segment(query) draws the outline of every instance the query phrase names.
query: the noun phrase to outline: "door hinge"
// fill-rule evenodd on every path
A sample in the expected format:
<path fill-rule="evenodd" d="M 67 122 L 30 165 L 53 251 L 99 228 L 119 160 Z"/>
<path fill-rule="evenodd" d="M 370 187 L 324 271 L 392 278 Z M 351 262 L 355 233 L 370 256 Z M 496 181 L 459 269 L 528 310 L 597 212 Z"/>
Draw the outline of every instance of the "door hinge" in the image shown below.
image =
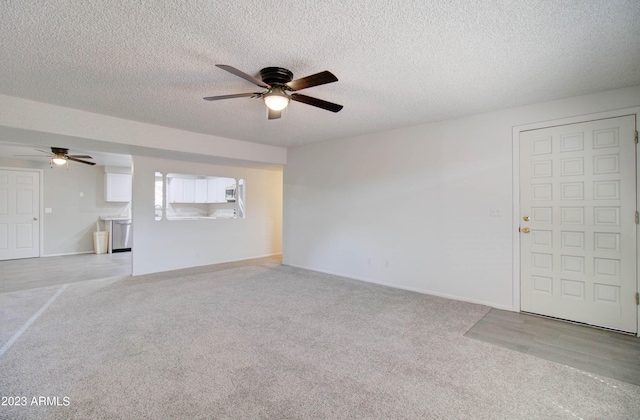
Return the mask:
<path fill-rule="evenodd" d="M 636 129 L 635 134 L 635 143 L 638 144 L 638 132 Z"/>
<path fill-rule="evenodd" d="M 636 293 L 636 305 L 640 305 L 640 293 Z"/>
<path fill-rule="evenodd" d="M 637 226 L 640 222 L 640 215 L 638 211 L 636 211 L 635 214 L 635 223 Z"/>

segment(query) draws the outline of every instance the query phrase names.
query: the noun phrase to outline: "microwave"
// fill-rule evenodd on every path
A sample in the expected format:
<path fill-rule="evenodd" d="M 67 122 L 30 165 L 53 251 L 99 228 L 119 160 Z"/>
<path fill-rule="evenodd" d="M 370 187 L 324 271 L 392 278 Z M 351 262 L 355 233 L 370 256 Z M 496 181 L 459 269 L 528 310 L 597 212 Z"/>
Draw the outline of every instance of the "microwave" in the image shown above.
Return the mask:
<path fill-rule="evenodd" d="M 235 202 L 235 186 L 230 186 L 225 188 L 225 200 L 228 202 Z"/>

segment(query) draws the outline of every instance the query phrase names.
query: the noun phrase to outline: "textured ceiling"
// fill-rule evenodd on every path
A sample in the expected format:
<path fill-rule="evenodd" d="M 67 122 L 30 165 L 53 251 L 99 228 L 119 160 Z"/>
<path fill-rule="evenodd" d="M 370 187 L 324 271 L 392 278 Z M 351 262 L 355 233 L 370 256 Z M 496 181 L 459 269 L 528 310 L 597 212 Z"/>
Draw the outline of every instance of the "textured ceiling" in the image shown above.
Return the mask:
<path fill-rule="evenodd" d="M 42 1 L 4 0 L 0 4 L 0 93 L 63 106 L 197 132 L 279 146 L 287 146 L 363 134 L 498 109 L 640 84 L 640 2 L 612 0 L 541 1 L 529 0 L 458 1 L 454 0 L 281 1 L 253 0 L 232 1 L 54 0 Z M 295 79 L 327 69 L 340 78 L 337 83 L 310 88 L 301 93 L 345 105 L 343 110 L 336 114 L 299 103 L 292 103 L 279 120 L 267 121 L 264 104 L 258 99 L 243 98 L 212 102 L 202 101 L 203 96 L 259 91 L 254 85 L 213 66 L 226 63 L 255 76 L 263 66 L 281 66 L 293 71 Z"/>

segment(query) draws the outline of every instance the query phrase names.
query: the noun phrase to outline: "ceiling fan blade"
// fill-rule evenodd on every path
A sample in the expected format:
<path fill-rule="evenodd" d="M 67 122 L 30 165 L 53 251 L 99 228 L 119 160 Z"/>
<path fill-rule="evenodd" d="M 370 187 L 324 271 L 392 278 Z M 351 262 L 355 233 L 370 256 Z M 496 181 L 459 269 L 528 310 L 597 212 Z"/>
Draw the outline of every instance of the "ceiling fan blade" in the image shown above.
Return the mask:
<path fill-rule="evenodd" d="M 15 157 L 36 157 L 45 158 L 49 158 L 49 156 L 35 155 L 12 155 Z"/>
<path fill-rule="evenodd" d="M 296 91 L 304 89 L 311 87 L 334 82 L 338 81 L 337 77 L 328 71 L 324 71 L 319 73 L 308 76 L 303 78 L 297 79 L 287 83 L 286 84 L 291 90 Z"/>
<path fill-rule="evenodd" d="M 39 152 L 40 152 L 44 153 L 48 155 L 50 155 L 54 154 L 50 151 L 46 151 L 38 149 L 33 149 L 35 150 Z"/>
<path fill-rule="evenodd" d="M 67 159 L 73 161 L 85 164 L 91 165 L 95 165 L 97 163 L 91 162 L 90 162 L 79 159 L 69 156 L 67 156 Z"/>
<path fill-rule="evenodd" d="M 267 107 L 268 111 L 268 118 L 269 120 L 282 118 L 281 117 L 282 111 L 276 111 L 271 109 Z"/>
<path fill-rule="evenodd" d="M 216 67 L 218 67 L 237 76 L 242 78 L 263 88 L 270 88 L 270 85 L 258 79 L 231 66 L 227 65 L 220 65 L 216 64 Z"/>
<path fill-rule="evenodd" d="M 94 159 L 91 156 L 87 155 L 67 155 L 68 158 L 73 158 L 90 159 Z"/>
<path fill-rule="evenodd" d="M 291 94 L 291 99 L 295 101 L 300 102 L 317 107 L 336 113 L 340 111 L 343 107 L 343 106 L 316 98 L 300 94 L 293 93 L 295 94 Z"/>
<path fill-rule="evenodd" d="M 202 99 L 210 101 L 226 99 L 244 97 L 249 97 L 258 95 L 262 95 L 259 93 L 244 93 L 240 94 L 234 94 L 217 96 L 209 97 L 205 97 Z"/>

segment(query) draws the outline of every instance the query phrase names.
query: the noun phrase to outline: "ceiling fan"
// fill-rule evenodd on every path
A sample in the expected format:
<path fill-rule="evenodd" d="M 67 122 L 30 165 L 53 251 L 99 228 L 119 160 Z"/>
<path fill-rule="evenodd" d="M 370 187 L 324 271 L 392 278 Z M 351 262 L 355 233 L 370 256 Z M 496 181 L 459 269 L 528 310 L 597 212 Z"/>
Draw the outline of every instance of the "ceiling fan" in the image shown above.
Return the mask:
<path fill-rule="evenodd" d="M 262 98 L 268 109 L 268 120 L 281 118 L 282 110 L 286 108 L 291 100 L 303 103 L 336 113 L 341 110 L 344 106 L 297 93 L 288 93 L 320 85 L 339 81 L 330 71 L 325 71 L 294 80 L 292 71 L 279 67 L 267 67 L 260 70 L 260 80 L 229 65 L 217 65 L 215 66 L 244 79 L 266 90 L 262 92 L 232 94 L 202 98 L 209 101 L 243 97 Z"/>
<path fill-rule="evenodd" d="M 68 155 L 69 149 L 56 147 L 51 147 L 51 152 L 46 151 L 38 149 L 33 149 L 39 152 L 46 154 L 51 160 L 51 165 L 62 165 L 67 164 L 68 166 L 68 161 L 72 161 L 90 165 L 95 165 L 96 163 L 87 161 L 82 159 L 94 159 L 90 156 L 86 155 Z M 30 156 L 45 157 L 40 155 L 14 155 L 17 156 Z"/>

